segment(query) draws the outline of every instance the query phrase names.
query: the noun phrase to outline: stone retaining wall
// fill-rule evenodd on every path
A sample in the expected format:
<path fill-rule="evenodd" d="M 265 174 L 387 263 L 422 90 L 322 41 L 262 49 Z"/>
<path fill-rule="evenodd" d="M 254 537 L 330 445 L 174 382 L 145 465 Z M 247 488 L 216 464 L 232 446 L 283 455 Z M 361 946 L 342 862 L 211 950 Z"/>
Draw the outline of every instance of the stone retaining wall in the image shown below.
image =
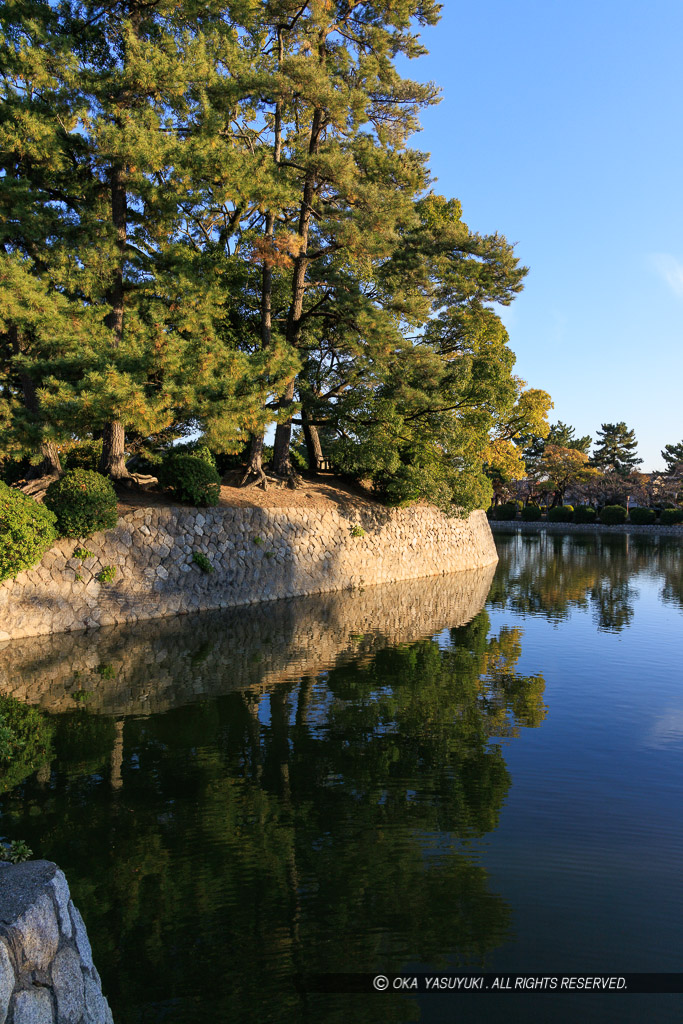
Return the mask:
<path fill-rule="evenodd" d="M 46 553 L 39 566 L 0 584 L 0 641 L 236 606 L 294 596 L 356 588 L 483 567 L 498 560 L 491 530 L 483 512 L 474 512 L 467 519 L 451 518 L 428 506 L 389 510 L 370 506 L 349 511 L 296 509 L 226 508 L 203 510 L 184 508 L 142 508 L 122 516 L 114 530 L 96 534 L 83 543 L 62 540 Z M 214 571 L 204 572 L 192 556 L 205 555 Z M 112 583 L 98 578 L 107 566 L 117 570 Z M 79 546 L 90 553 L 84 558 L 73 556 Z"/>
<path fill-rule="evenodd" d="M 0 1024 L 112 1024 L 112 1014 L 102 991 L 83 920 L 71 899 L 66 878 L 56 865 L 47 861 L 33 861 L 17 865 L 0 864 Z"/>

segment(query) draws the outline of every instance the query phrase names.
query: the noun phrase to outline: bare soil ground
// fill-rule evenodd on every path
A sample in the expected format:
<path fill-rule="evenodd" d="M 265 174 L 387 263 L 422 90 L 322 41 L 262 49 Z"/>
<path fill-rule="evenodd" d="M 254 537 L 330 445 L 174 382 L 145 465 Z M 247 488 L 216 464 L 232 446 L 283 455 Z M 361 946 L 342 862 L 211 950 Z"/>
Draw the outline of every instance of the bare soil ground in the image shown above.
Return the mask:
<path fill-rule="evenodd" d="M 225 507 L 298 508 L 322 509 L 341 508 L 349 509 L 378 505 L 369 491 L 362 487 L 342 481 L 331 474 L 324 474 L 314 478 L 302 478 L 301 485 L 294 489 L 284 486 L 269 485 L 266 492 L 259 487 L 243 488 L 222 484 L 219 505 Z M 168 493 L 154 490 L 146 491 L 118 488 L 119 514 L 142 507 L 170 507 L 176 504 Z"/>

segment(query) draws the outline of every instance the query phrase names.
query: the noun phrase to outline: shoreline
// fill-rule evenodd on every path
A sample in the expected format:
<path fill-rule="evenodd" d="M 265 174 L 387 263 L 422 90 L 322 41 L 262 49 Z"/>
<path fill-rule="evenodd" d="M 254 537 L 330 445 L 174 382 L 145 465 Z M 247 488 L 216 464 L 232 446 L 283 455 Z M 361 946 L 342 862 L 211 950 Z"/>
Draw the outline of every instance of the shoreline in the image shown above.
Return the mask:
<path fill-rule="evenodd" d="M 683 524 L 664 526 L 656 524 L 648 525 L 639 525 L 627 523 L 615 525 L 595 524 L 560 523 L 550 523 L 541 521 L 529 522 L 518 520 L 503 521 L 489 520 L 489 524 L 493 533 L 584 533 L 633 534 L 673 537 L 683 537 Z"/>

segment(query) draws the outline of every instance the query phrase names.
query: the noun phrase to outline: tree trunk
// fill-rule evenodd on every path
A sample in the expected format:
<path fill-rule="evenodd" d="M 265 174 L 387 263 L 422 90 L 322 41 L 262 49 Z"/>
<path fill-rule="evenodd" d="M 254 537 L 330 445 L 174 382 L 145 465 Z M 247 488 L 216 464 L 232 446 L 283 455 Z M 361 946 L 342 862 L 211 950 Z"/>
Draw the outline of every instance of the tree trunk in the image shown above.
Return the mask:
<path fill-rule="evenodd" d="M 118 350 L 123 338 L 124 316 L 124 280 L 123 276 L 127 235 L 127 198 L 124 168 L 119 163 L 112 167 L 110 174 L 111 202 L 111 213 L 115 234 L 118 258 L 112 282 L 107 294 L 107 300 L 111 308 L 104 321 L 105 325 L 113 334 L 113 347 Z M 125 465 L 125 430 L 123 425 L 118 419 L 104 424 L 102 435 L 103 447 L 99 468 L 101 473 L 111 476 L 114 480 L 127 480 L 131 477 Z"/>
<path fill-rule="evenodd" d="M 28 472 L 26 478 L 30 482 L 23 488 L 24 492 L 36 496 L 44 492 L 50 484 L 61 476 L 63 471 L 57 447 L 54 442 L 44 441 L 41 446 L 42 461 Z M 25 407 L 37 420 L 40 416 L 40 407 L 35 382 L 26 374 L 21 373 L 21 380 Z M 19 340 L 17 328 L 11 328 L 10 332 L 18 350 Z"/>
<path fill-rule="evenodd" d="M 125 480 L 130 478 L 130 474 L 125 465 L 125 430 L 120 420 L 114 420 L 104 424 L 103 432 L 103 445 L 99 468 L 101 473 L 111 477 L 115 480 Z"/>
<path fill-rule="evenodd" d="M 42 461 L 27 473 L 27 480 L 35 480 L 49 478 L 45 486 L 62 475 L 63 471 L 57 445 L 52 442 L 45 442 L 41 446 Z"/>
<path fill-rule="evenodd" d="M 273 281 L 272 266 L 266 253 L 263 264 L 261 294 L 261 343 L 264 350 L 270 347 L 272 340 L 272 289 Z M 264 434 L 251 436 L 247 470 L 241 482 L 241 486 L 247 485 L 251 478 L 250 486 L 256 484 L 267 490 L 267 478 L 262 466 L 262 457 L 264 441 Z M 275 107 L 273 157 L 274 162 L 277 168 L 281 159 L 282 121 L 282 101 L 278 100 Z M 269 210 L 266 215 L 264 236 L 267 242 L 272 243 L 274 239 L 276 218 L 274 213 Z M 278 26 L 277 32 L 278 52 L 278 68 L 283 60 L 283 26 Z"/>
<path fill-rule="evenodd" d="M 246 471 L 239 485 L 245 487 L 252 477 L 250 486 L 258 484 L 265 490 L 267 489 L 267 478 L 263 468 L 262 462 L 264 442 L 264 435 L 262 431 L 260 434 L 251 436 L 249 448 L 248 461 Z"/>
<path fill-rule="evenodd" d="M 287 420 L 277 423 L 274 444 L 273 469 L 276 474 L 283 477 L 291 477 L 293 472 L 290 457 L 290 450 L 292 426 L 291 415 Z M 286 407 L 293 402 L 295 390 L 294 379 L 288 384 L 279 404 Z"/>
<path fill-rule="evenodd" d="M 316 474 L 320 471 L 324 461 L 324 458 L 317 427 L 309 422 L 305 409 L 302 413 L 303 430 L 308 456 L 309 472 Z"/>
<path fill-rule="evenodd" d="M 295 260 L 292 282 L 292 297 L 288 317 L 286 333 L 288 343 L 293 349 L 298 347 L 303 321 L 303 309 L 308 261 L 307 254 L 309 229 L 316 184 L 316 171 L 308 170 L 305 176 L 298 228 L 298 234 L 301 240 L 300 251 Z M 291 415 L 277 424 L 275 439 L 274 470 L 278 475 L 293 476 L 289 452 L 291 441 Z M 314 156 L 318 150 L 324 122 L 323 110 L 316 106 L 313 115 L 309 145 L 309 156 Z M 292 404 L 295 391 L 295 382 L 293 379 L 280 400 L 280 407 L 285 409 Z"/>

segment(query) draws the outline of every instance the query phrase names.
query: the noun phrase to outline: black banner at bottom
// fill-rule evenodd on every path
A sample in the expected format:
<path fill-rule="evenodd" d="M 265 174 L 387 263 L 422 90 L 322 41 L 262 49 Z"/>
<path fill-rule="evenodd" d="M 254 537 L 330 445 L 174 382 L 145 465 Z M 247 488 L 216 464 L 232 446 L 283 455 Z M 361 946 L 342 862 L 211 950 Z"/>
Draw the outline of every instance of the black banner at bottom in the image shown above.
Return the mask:
<path fill-rule="evenodd" d="M 319 974 L 299 977 L 297 987 L 302 991 L 314 993 L 370 993 L 397 992 L 421 994 L 466 993 L 569 992 L 658 993 L 683 993 L 683 973 L 574 974 L 496 973 L 434 973 L 347 974 Z"/>

